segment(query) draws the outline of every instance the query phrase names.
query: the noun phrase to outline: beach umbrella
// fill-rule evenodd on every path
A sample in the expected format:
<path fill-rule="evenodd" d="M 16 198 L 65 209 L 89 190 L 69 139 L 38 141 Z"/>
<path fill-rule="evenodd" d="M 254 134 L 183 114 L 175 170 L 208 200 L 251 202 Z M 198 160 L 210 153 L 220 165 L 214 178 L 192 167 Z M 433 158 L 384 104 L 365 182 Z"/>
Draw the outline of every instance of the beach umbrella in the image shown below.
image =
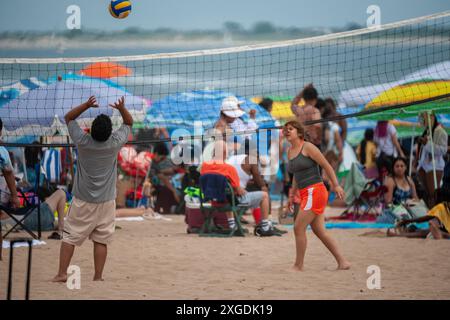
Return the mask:
<path fill-rule="evenodd" d="M 48 84 L 46 82 L 34 77 L 29 78 L 21 80 L 10 83 L 0 86 L 0 106 L 5 104 L 25 93 L 32 90 Z"/>
<path fill-rule="evenodd" d="M 426 79 L 433 80 L 450 79 L 450 61 L 444 61 L 419 70 L 408 75 L 398 80 L 390 82 L 363 87 L 360 87 L 342 91 L 338 98 L 339 107 L 360 107 L 364 106 L 385 91 L 404 84 L 419 81 Z"/>
<path fill-rule="evenodd" d="M 430 80 L 424 79 L 424 80 L 400 85 L 385 91 L 372 100 L 365 106 L 364 111 L 376 110 L 377 108 L 392 107 L 399 105 L 407 105 L 403 108 L 396 108 L 385 110 L 381 112 L 359 117 L 363 119 L 380 120 L 386 120 L 402 118 L 410 118 L 426 111 L 434 111 L 437 113 L 450 113 L 450 98 L 441 99 L 419 104 L 414 104 L 420 101 L 427 99 L 431 99 L 450 94 L 450 80 Z"/>
<path fill-rule="evenodd" d="M 444 61 L 426 67 L 413 72 L 398 80 L 390 82 L 363 87 L 360 87 L 342 91 L 338 98 L 339 111 L 344 114 L 353 113 L 364 110 L 367 105 L 381 94 L 386 91 L 401 85 L 409 83 L 413 83 L 424 79 L 433 80 L 450 79 L 450 61 Z M 349 123 L 347 139 L 351 145 L 355 145 L 359 143 L 363 137 L 365 129 L 376 126 L 374 121 L 378 120 L 374 114 L 374 120 L 368 120 L 372 117 L 357 118 L 351 124 L 353 118 L 346 119 Z M 393 123 L 397 129 L 399 138 L 413 137 L 421 133 L 417 130 L 418 123 L 417 118 L 414 113 L 410 119 L 405 113 L 402 117 L 407 122 L 397 123 Z M 440 122 L 449 127 L 447 130 L 450 134 L 450 116 L 441 114 L 440 117 Z M 386 120 L 393 120 L 397 115 L 388 115 L 386 112 L 383 116 Z"/>
<path fill-rule="evenodd" d="M 194 121 L 200 121 L 203 129 L 208 128 L 212 128 L 217 120 L 219 119 L 222 100 L 229 96 L 235 95 L 229 92 L 214 90 L 199 90 L 179 93 L 167 96 L 157 101 L 153 101 L 152 106 L 148 110 L 146 118 L 146 124 L 150 127 L 165 127 L 169 130 L 178 129 L 185 129 L 193 133 Z M 244 120 L 248 120 L 248 114 L 251 109 L 256 109 L 256 121 L 261 129 L 274 126 L 274 120 L 270 114 L 263 108 L 249 100 L 237 95 L 238 99 L 245 102 L 240 107 L 246 112 L 243 116 Z"/>
<path fill-rule="evenodd" d="M 126 105 L 134 117 L 143 119 L 149 102 L 141 97 L 134 96 L 118 85 L 110 81 L 69 74 L 61 77 L 50 78 L 47 85 L 38 87 L 23 94 L 5 104 L 0 107 L 0 116 L 3 120 L 5 129 L 5 135 L 17 136 L 24 135 L 48 135 L 56 131 L 62 134 L 67 134 L 65 124 L 61 124 L 61 120 L 70 109 L 84 102 L 92 95 L 96 96 L 100 108 L 91 108 L 80 116 L 81 125 L 89 126 L 91 121 L 98 115 L 102 113 L 111 116 L 115 125 L 121 123 L 121 117 L 117 110 L 107 107 L 124 95 Z"/>
<path fill-rule="evenodd" d="M 439 99 L 439 97 L 450 94 L 450 80 L 434 80 L 424 79 L 424 80 L 403 84 L 383 92 L 367 104 L 364 110 L 375 110 L 379 108 L 401 105 L 406 105 L 402 108 L 387 109 L 376 113 L 365 115 L 360 117 L 361 119 L 384 120 L 413 117 L 426 112 L 429 118 L 431 112 L 440 113 L 450 113 L 450 98 Z M 435 188 L 437 188 L 437 182 L 435 166 L 434 151 L 434 143 L 431 144 L 432 152 L 432 158 Z M 421 100 L 437 98 L 426 103 L 414 104 Z M 429 126 L 429 138 L 432 142 L 432 130 Z"/>
<path fill-rule="evenodd" d="M 96 78 L 108 79 L 111 78 L 129 76 L 132 74 L 132 70 L 129 68 L 120 64 L 111 62 L 98 62 L 89 65 L 84 68 L 78 72 L 81 75 Z"/>

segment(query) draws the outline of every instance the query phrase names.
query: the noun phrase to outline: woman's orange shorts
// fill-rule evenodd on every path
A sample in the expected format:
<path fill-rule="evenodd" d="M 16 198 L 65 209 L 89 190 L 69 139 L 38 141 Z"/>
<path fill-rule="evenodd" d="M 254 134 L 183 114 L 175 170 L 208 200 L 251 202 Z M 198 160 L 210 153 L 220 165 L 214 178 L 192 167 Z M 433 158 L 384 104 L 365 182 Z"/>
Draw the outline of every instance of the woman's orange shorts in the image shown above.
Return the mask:
<path fill-rule="evenodd" d="M 328 192 L 324 184 L 322 182 L 315 184 L 311 185 L 306 188 L 298 190 L 298 195 L 294 201 L 300 204 L 300 209 L 304 211 L 312 211 L 316 214 L 322 214 L 327 206 L 328 200 Z"/>

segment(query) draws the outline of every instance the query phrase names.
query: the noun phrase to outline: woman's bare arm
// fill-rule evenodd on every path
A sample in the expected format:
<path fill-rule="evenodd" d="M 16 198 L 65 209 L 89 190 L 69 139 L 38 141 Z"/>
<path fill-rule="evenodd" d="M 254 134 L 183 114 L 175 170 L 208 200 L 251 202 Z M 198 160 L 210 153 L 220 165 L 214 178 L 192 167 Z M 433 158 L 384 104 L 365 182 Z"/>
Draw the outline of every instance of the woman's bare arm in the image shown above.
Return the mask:
<path fill-rule="evenodd" d="M 405 156 L 399 142 L 397 137 L 396 135 L 392 135 L 392 140 L 398 152 L 401 157 L 405 158 Z"/>
<path fill-rule="evenodd" d="M 387 192 L 385 192 L 384 196 L 385 204 L 388 205 L 392 203 L 393 196 L 394 184 L 393 178 L 389 177 L 388 177 L 385 183 L 385 187 L 387 188 Z"/>
<path fill-rule="evenodd" d="M 335 135 L 334 139 L 338 152 L 338 162 L 341 163 L 343 162 L 343 142 L 341 137 L 338 131 L 335 131 L 334 134 Z"/>

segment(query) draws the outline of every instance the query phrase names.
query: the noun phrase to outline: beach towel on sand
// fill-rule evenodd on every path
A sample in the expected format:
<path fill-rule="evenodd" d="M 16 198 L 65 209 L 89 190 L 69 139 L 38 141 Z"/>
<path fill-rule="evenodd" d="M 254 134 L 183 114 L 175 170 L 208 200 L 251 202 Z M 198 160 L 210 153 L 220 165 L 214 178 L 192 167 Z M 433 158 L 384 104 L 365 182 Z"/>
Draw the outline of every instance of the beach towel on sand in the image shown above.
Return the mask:
<path fill-rule="evenodd" d="M 326 222 L 325 225 L 326 229 L 383 229 L 392 228 L 396 226 L 394 224 L 384 223 L 371 223 L 351 222 Z M 418 223 L 414 225 L 420 229 L 427 229 L 428 227 L 428 223 Z M 284 225 L 284 227 L 289 228 L 293 228 L 293 225 Z M 307 227 L 310 228 L 310 226 Z"/>
<path fill-rule="evenodd" d="M 28 244 L 25 242 L 18 242 L 14 244 L 14 248 L 23 247 L 28 247 Z M 46 242 L 37 240 L 33 240 L 32 242 L 32 246 L 46 245 Z M 3 249 L 9 249 L 10 247 L 10 243 L 8 240 L 4 240 L 2 246 Z"/>

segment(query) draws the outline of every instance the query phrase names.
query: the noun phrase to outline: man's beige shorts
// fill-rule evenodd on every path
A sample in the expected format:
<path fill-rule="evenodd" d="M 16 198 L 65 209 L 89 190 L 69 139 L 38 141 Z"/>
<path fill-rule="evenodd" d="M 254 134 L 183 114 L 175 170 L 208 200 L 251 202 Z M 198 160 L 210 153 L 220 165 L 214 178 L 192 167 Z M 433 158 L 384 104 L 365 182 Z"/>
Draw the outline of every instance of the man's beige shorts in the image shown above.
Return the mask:
<path fill-rule="evenodd" d="M 101 203 L 89 203 L 74 197 L 70 206 L 64 223 L 63 240 L 65 242 L 73 245 L 80 246 L 88 238 L 97 243 L 107 244 L 111 242 L 115 227 L 115 200 L 113 200 Z"/>

